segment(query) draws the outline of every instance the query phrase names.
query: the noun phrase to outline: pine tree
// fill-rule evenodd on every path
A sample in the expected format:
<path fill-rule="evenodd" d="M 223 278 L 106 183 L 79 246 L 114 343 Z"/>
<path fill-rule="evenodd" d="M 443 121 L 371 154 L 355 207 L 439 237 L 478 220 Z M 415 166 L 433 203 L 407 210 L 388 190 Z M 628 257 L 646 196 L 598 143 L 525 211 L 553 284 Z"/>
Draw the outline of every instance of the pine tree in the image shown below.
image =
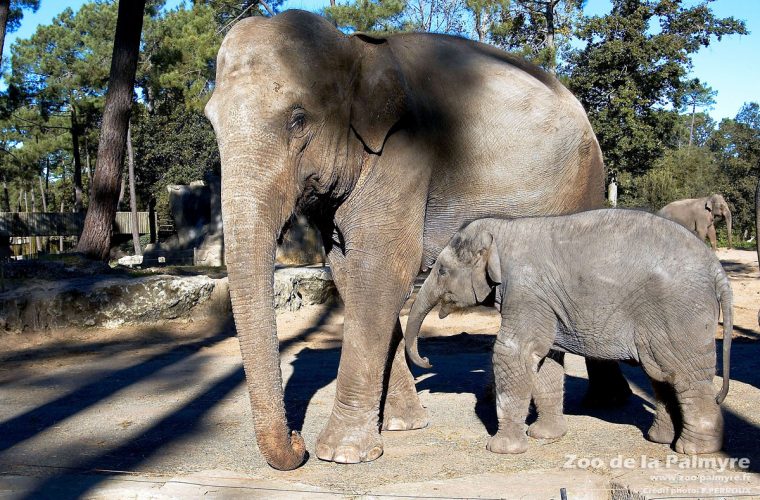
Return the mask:
<path fill-rule="evenodd" d="M 104 109 L 93 189 L 93 198 L 88 209 L 83 231 L 76 250 L 89 257 L 106 261 L 109 255 L 113 226 L 118 200 L 118 194 L 131 111 L 145 5 L 145 0 L 120 0 L 114 40 L 110 74 Z"/>

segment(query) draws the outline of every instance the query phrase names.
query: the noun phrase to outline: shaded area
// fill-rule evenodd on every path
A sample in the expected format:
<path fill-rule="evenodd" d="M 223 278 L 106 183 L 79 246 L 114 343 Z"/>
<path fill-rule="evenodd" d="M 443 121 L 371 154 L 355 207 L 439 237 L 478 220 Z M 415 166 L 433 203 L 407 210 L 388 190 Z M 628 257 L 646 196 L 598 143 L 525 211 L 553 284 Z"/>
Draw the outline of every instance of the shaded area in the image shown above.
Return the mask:
<path fill-rule="evenodd" d="M 202 393 L 153 425 L 149 429 L 120 446 L 93 457 L 86 458 L 70 468 L 89 471 L 96 469 L 111 470 L 129 470 L 147 459 L 168 443 L 192 434 L 197 431 L 204 415 L 208 413 L 211 409 L 244 382 L 244 373 L 241 366 L 227 375 L 215 381 Z M 80 476 L 75 480 L 62 480 L 70 475 L 69 471 L 46 478 L 23 498 L 29 499 L 44 498 L 78 498 L 104 479 L 105 475 L 94 475 Z M 74 448 L 70 453 L 77 453 Z"/>
<path fill-rule="evenodd" d="M 0 424 L 0 452 L 18 444 L 101 401 L 109 397 L 118 391 L 156 374 L 160 370 L 175 364 L 187 358 L 201 349 L 218 343 L 230 336 L 230 328 L 222 328 L 221 331 L 207 338 L 180 345 L 128 367 L 116 371 L 84 385 L 75 390 L 5 421 Z"/>

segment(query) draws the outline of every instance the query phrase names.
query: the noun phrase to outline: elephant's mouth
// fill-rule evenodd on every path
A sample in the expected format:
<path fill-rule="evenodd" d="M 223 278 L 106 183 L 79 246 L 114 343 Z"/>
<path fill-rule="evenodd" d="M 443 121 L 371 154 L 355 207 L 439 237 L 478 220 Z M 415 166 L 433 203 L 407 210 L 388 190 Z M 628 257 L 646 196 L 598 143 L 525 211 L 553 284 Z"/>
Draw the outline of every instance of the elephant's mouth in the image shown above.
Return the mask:
<path fill-rule="evenodd" d="M 450 313 L 457 312 L 463 309 L 464 307 L 450 301 L 442 301 L 440 307 L 438 315 L 440 319 L 445 319 Z"/>

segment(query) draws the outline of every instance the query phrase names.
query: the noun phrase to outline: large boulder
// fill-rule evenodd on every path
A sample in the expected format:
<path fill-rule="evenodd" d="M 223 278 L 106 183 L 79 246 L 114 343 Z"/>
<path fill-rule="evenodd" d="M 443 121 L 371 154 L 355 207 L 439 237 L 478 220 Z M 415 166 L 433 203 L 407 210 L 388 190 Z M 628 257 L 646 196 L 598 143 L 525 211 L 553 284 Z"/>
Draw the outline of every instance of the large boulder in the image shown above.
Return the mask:
<path fill-rule="evenodd" d="M 15 332 L 70 328 L 102 327 L 109 328 L 138 324 L 153 324 L 166 320 L 213 317 L 223 317 L 231 311 L 227 278 L 202 275 L 178 276 L 164 274 L 141 276 L 105 273 L 48 281 L 37 279 L 0 294 L 0 329 Z M 337 292 L 328 268 L 286 268 L 275 271 L 274 287 L 276 308 L 281 311 L 294 311 L 306 305 L 325 303 L 337 299 Z"/>

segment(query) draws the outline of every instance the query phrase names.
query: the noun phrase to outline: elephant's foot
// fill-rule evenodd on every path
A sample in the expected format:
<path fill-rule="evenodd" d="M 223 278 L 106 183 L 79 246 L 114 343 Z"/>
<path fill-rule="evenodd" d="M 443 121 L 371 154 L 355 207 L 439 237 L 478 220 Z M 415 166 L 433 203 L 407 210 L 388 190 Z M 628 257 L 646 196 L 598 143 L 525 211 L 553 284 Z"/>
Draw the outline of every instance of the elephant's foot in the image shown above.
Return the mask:
<path fill-rule="evenodd" d="M 527 451 L 528 443 L 527 436 L 522 425 L 511 425 L 506 429 L 498 431 L 496 435 L 492 436 L 487 443 L 487 449 L 493 453 L 506 454 L 519 454 Z"/>
<path fill-rule="evenodd" d="M 401 431 L 419 429 L 427 427 L 429 421 L 428 412 L 421 404 L 415 393 L 413 401 L 403 400 L 400 398 L 388 398 L 384 407 L 383 416 L 383 430 L 392 431 Z"/>
<path fill-rule="evenodd" d="M 691 455 L 709 453 L 713 453 L 721 450 L 723 443 L 722 418 L 716 421 L 700 420 L 697 426 L 685 424 L 678 439 L 674 445 L 674 450 L 679 453 Z"/>
<path fill-rule="evenodd" d="M 673 424 L 669 417 L 664 418 L 660 416 L 659 411 L 652 425 L 648 431 L 646 438 L 653 442 L 664 444 L 672 444 L 675 438 L 675 432 Z"/>
<path fill-rule="evenodd" d="M 528 427 L 527 435 L 533 438 L 540 439 L 557 439 L 563 436 L 567 433 L 567 424 L 563 415 L 555 415 L 551 416 L 539 416 L 538 420 Z"/>
<path fill-rule="evenodd" d="M 346 464 L 373 461 L 381 456 L 383 452 L 382 440 L 379 433 L 376 417 L 364 419 L 356 425 L 351 425 L 352 422 L 356 422 L 356 418 L 351 418 L 334 409 L 326 427 L 317 438 L 316 453 L 317 457 L 322 460 Z"/>
<path fill-rule="evenodd" d="M 674 449 L 677 453 L 691 455 L 713 453 L 721 450 L 723 443 L 722 437 L 708 437 L 696 440 L 682 436 L 675 442 Z"/>

